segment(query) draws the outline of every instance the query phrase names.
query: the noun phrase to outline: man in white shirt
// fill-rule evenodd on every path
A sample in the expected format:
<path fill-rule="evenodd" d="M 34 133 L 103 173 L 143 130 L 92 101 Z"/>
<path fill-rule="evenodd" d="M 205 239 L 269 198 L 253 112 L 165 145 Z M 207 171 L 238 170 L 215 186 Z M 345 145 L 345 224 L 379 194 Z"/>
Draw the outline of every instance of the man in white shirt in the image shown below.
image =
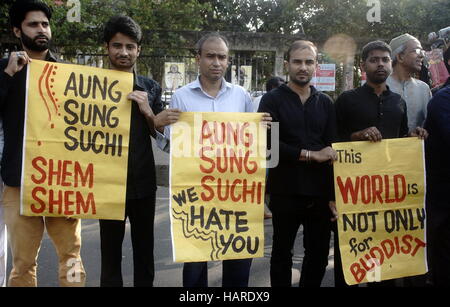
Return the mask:
<path fill-rule="evenodd" d="M 417 127 L 423 127 L 427 114 L 427 106 L 432 96 L 429 86 L 424 82 L 415 78 L 416 74 L 420 73 L 425 53 L 418 39 L 408 34 L 403 34 L 391 40 L 390 45 L 392 52 L 392 58 L 393 72 L 388 78 L 386 83 L 391 91 L 400 95 L 406 103 L 407 108 L 408 126 L 409 133 Z M 425 275 L 404 278 L 403 282 L 405 286 L 425 286 L 426 280 Z"/>
<path fill-rule="evenodd" d="M 201 38 L 198 43 L 198 48 L 197 61 L 199 66 L 200 74 L 197 80 L 177 90 L 172 97 L 170 104 L 170 108 L 175 108 L 185 112 L 253 112 L 253 107 L 251 97 L 243 87 L 226 82 L 224 76 L 227 70 L 229 63 L 228 51 L 229 53 L 228 43 L 225 37 L 217 33 L 211 33 Z M 222 287 L 247 287 L 252 259 L 240 259 L 238 260 L 227 260 L 223 261 L 223 270 Z M 208 287 L 207 262 L 184 263 L 183 274 L 183 287 Z M 264 114 L 263 121 L 270 121 L 271 119 L 269 114 Z M 167 126 L 165 130 L 166 137 L 170 134 Z"/>
<path fill-rule="evenodd" d="M 408 127 L 410 132 L 417 127 L 422 127 L 426 118 L 427 110 L 427 105 L 431 97 L 431 92 L 429 86 L 424 82 L 415 78 L 414 75 L 420 72 L 424 56 L 424 51 L 419 41 L 414 37 L 408 34 L 404 34 L 391 40 L 390 45 L 392 50 L 393 66 L 393 72 L 386 81 L 391 91 L 400 95 L 405 100 L 407 105 Z"/>

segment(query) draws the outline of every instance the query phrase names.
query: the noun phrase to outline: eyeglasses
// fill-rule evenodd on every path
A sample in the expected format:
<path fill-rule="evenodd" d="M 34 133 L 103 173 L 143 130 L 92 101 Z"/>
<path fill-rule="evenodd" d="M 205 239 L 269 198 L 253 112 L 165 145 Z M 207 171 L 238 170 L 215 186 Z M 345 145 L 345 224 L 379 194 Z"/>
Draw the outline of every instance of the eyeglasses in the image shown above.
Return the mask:
<path fill-rule="evenodd" d="M 410 53 L 417 53 L 415 54 L 423 57 L 425 57 L 425 51 L 423 49 L 419 48 L 416 48 L 412 50 L 411 49 Z"/>

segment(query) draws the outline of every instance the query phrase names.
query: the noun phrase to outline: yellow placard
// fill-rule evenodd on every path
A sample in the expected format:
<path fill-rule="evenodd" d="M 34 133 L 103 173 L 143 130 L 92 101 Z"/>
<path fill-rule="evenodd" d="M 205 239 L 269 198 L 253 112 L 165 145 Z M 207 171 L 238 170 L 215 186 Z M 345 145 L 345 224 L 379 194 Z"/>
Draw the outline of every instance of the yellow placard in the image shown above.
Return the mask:
<path fill-rule="evenodd" d="M 368 282 L 374 282 L 427 273 L 425 227 L 425 204 L 424 200 L 425 188 L 424 142 L 416 138 L 403 138 L 401 139 L 388 139 L 377 143 L 361 142 L 335 143 L 332 147 L 338 152 L 338 160 L 334 165 L 336 204 L 339 215 L 338 220 L 339 243 L 345 281 L 350 285 Z"/>
<path fill-rule="evenodd" d="M 188 262 L 263 257 L 264 245 L 264 227 L 263 223 L 266 157 L 266 129 L 260 125 L 262 113 L 193 113 L 187 112 L 182 114 L 179 120 L 171 129 L 170 194 L 170 210 L 174 262 Z"/>
<path fill-rule="evenodd" d="M 28 67 L 23 159 L 21 199 L 21 214 L 29 216 L 62 216 L 78 218 L 105 219 L 122 220 L 124 216 L 126 189 L 131 102 L 126 98 L 133 88 L 133 74 L 78 65 L 55 63 L 33 60 Z"/>

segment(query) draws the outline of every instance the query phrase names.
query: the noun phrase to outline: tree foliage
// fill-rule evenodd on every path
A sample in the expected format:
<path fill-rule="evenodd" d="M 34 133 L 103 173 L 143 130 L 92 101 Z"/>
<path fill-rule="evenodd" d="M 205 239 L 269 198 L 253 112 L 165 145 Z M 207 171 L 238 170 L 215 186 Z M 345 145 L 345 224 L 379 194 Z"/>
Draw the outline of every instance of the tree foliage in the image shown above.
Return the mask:
<path fill-rule="evenodd" d="M 179 31 L 189 30 L 196 31 L 266 32 L 284 34 L 304 33 L 307 38 L 321 45 L 332 37 L 338 34 L 345 34 L 353 39 L 358 49 L 370 40 L 381 39 L 388 42 L 394 37 L 404 33 L 409 33 L 417 37 L 426 45 L 428 33 L 433 32 L 450 25 L 450 0 L 379 0 L 381 12 L 381 22 L 368 22 L 367 13 L 371 8 L 368 4 L 369 0 L 79 0 L 81 5 L 81 22 L 68 22 L 66 16 L 68 11 L 67 0 L 44 0 L 55 9 L 52 24 L 55 46 L 66 53 L 102 53 L 102 44 L 101 35 L 104 22 L 113 15 L 125 14 L 134 18 L 148 35 L 144 39 L 143 54 L 155 57 L 141 57 L 141 61 L 160 81 L 162 74 L 161 59 L 169 55 L 189 56 L 189 51 L 185 49 L 185 42 Z M 7 11 L 12 0 L 3 0 L 0 4 L 0 41 L 7 36 L 11 37 Z M 248 51 L 244 56 L 253 56 Z"/>
<path fill-rule="evenodd" d="M 53 24 L 56 44 L 60 46 L 76 46 L 83 49 L 98 44 L 102 26 L 109 17 L 116 14 L 126 14 L 132 17 L 146 30 L 169 31 L 165 34 L 153 37 L 149 44 L 167 45 L 168 48 L 176 48 L 184 42 L 171 31 L 190 30 L 211 30 L 245 32 L 265 32 L 285 34 L 305 33 L 308 38 L 314 40 L 324 40 L 338 33 L 344 33 L 361 41 L 379 38 L 389 39 L 406 32 L 419 37 L 422 41 L 426 40 L 427 34 L 449 25 L 450 0 L 380 0 L 381 16 L 381 23 L 367 22 L 366 15 L 370 8 L 367 0 L 79 0 L 81 4 L 81 23 L 69 23 L 66 19 L 67 10 L 66 1 L 44 0 L 54 8 Z M 9 33 L 7 8 L 13 0 L 4 0 L 0 6 L 0 35 L 4 36 Z"/>
<path fill-rule="evenodd" d="M 394 1 L 384 0 L 380 0 L 381 17 L 379 22 L 369 22 L 367 19 L 367 13 L 371 8 L 368 4 L 368 0 L 312 0 L 307 2 L 308 10 L 312 12 L 311 16 L 305 19 L 304 28 L 307 36 L 313 38 L 323 40 L 339 33 L 345 33 L 355 38 L 360 42 L 363 43 L 376 39 L 384 39 L 386 42 L 395 37 L 404 33 L 409 33 L 426 42 L 428 33 L 438 30 L 449 25 L 450 7 L 450 1 L 446 0 L 400 0 Z"/>

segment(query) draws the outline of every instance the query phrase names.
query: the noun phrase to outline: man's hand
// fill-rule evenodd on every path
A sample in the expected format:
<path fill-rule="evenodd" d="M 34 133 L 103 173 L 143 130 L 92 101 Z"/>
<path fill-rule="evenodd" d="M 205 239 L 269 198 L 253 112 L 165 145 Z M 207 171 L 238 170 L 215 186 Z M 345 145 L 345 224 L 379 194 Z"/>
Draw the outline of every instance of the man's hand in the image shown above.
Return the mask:
<path fill-rule="evenodd" d="M 378 142 L 382 140 L 382 136 L 379 130 L 375 127 L 369 127 L 369 128 L 359 131 L 356 132 L 351 135 L 351 140 L 354 141 L 363 141 L 367 140 L 371 142 Z"/>
<path fill-rule="evenodd" d="M 263 113 L 263 115 L 261 121 L 262 126 L 269 129 L 271 128 L 272 117 L 271 117 L 270 113 Z"/>
<path fill-rule="evenodd" d="M 177 109 L 166 109 L 156 115 L 154 118 L 155 129 L 162 133 L 164 129 L 165 126 L 173 124 L 177 122 L 181 113 L 181 110 Z"/>
<path fill-rule="evenodd" d="M 410 136 L 413 137 L 418 137 L 419 139 L 423 139 L 423 140 L 427 138 L 428 137 L 428 133 L 427 130 L 421 127 L 416 127 L 416 129 L 410 133 Z"/>
<path fill-rule="evenodd" d="M 330 161 L 330 163 L 332 163 L 337 160 L 337 154 L 335 150 L 328 146 L 319 151 L 311 151 L 310 156 L 311 154 L 311 160 L 315 161 L 319 163 L 324 163 L 322 162 Z"/>
<path fill-rule="evenodd" d="M 154 114 L 149 104 L 148 100 L 148 96 L 147 92 L 143 91 L 139 91 L 138 90 L 131 92 L 127 97 L 127 99 L 135 101 L 137 103 L 141 113 L 148 118 L 150 118 L 154 117 Z"/>
<path fill-rule="evenodd" d="M 338 214 L 335 201 L 329 201 L 329 205 L 328 203 L 332 216 L 330 220 L 332 221 L 330 222 L 332 222 L 336 221 L 338 218 Z"/>
<path fill-rule="evenodd" d="M 18 72 L 22 70 L 24 66 L 31 62 L 31 59 L 25 51 L 21 51 L 17 52 L 12 52 L 9 58 L 8 66 L 4 69 L 5 73 L 6 73 L 12 77 Z"/>

